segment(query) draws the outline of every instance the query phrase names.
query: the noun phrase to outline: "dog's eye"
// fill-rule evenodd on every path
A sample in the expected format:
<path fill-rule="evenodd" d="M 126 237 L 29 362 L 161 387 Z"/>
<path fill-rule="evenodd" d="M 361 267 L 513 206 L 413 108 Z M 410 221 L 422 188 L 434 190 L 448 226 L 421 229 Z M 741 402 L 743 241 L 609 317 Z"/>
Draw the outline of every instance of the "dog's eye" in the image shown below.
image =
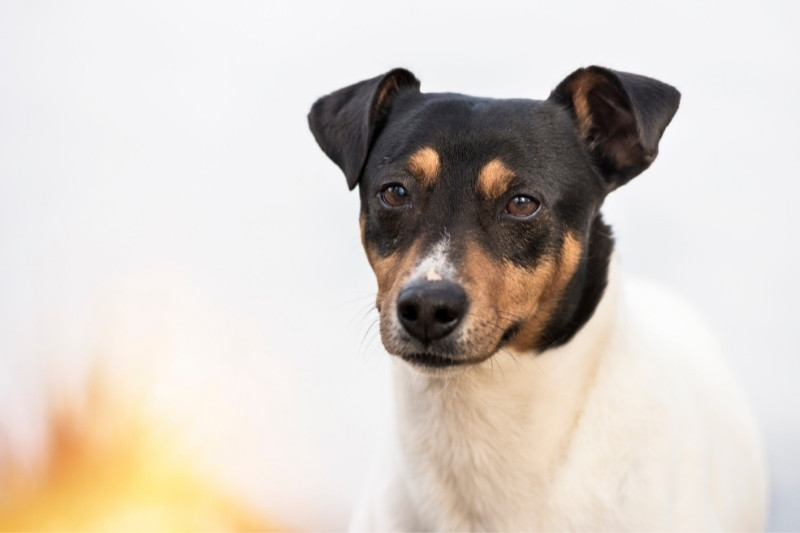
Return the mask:
<path fill-rule="evenodd" d="M 408 192 L 402 185 L 394 184 L 395 185 L 390 185 L 383 188 L 380 193 L 380 197 L 382 201 L 386 206 L 394 208 L 404 206 L 410 202 L 410 197 Z"/>
<path fill-rule="evenodd" d="M 527 217 L 533 215 L 538 209 L 540 205 L 538 201 L 531 197 L 523 195 L 519 195 L 512 198 L 508 203 L 506 207 L 506 212 L 511 215 L 517 217 Z"/>

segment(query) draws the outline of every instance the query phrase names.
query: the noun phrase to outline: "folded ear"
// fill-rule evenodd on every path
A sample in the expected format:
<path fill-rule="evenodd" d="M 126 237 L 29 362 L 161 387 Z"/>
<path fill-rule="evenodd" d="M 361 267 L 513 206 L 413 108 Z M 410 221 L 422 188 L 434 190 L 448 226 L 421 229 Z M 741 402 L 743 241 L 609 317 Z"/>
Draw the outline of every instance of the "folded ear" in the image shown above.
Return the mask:
<path fill-rule="evenodd" d="M 309 126 L 320 147 L 343 171 L 350 189 L 354 189 L 359 180 L 373 140 L 384 124 L 391 104 L 398 92 L 405 89 L 419 91 L 420 83 L 411 72 L 404 69 L 394 69 L 386 74 L 343 88 L 319 99 L 314 103 L 308 116 Z"/>
<path fill-rule="evenodd" d="M 577 70 L 560 83 L 550 96 L 550 100 L 565 106 L 572 111 L 578 130 L 611 190 L 624 184 L 643 171 L 652 163 L 658 152 L 658 142 L 679 106 L 680 94 L 674 87 L 647 77 L 592 66 Z"/>

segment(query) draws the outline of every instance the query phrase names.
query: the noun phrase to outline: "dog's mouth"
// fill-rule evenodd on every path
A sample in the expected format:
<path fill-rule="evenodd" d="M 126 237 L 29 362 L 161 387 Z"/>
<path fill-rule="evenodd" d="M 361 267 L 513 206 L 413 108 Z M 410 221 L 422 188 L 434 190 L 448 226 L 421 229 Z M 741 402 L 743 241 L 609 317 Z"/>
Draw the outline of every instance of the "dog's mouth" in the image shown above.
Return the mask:
<path fill-rule="evenodd" d="M 505 332 L 502 337 L 498 345 L 497 350 L 499 350 L 506 346 L 521 330 L 521 324 L 515 324 L 508 328 Z"/>
<path fill-rule="evenodd" d="M 519 325 L 514 325 L 507 330 L 502 337 L 495 348 L 487 355 L 481 357 L 461 358 L 429 351 L 405 353 L 398 354 L 402 359 L 413 366 L 422 367 L 430 369 L 443 369 L 462 366 L 476 365 L 487 360 L 509 343 L 520 331 Z"/>
<path fill-rule="evenodd" d="M 440 355 L 432 353 L 416 353 L 399 355 L 399 356 L 411 365 L 437 369 L 438 368 L 446 368 L 471 364 L 475 364 L 475 362 Z"/>

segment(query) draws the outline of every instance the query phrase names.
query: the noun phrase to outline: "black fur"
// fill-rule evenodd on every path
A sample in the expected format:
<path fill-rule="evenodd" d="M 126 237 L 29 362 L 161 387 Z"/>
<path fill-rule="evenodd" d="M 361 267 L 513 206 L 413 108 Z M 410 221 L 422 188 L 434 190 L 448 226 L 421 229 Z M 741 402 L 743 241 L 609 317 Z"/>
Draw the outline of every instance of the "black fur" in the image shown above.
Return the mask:
<path fill-rule="evenodd" d="M 309 126 L 321 148 L 342 170 L 347 178 L 348 186 L 352 190 L 358 182 L 372 142 L 385 122 L 385 112 L 394 96 L 401 88 L 418 91 L 420 84 L 413 74 L 403 69 L 394 69 L 386 74 L 348 86 L 317 100 L 308 116 Z M 384 89 L 386 92 L 383 98 L 379 98 Z"/>

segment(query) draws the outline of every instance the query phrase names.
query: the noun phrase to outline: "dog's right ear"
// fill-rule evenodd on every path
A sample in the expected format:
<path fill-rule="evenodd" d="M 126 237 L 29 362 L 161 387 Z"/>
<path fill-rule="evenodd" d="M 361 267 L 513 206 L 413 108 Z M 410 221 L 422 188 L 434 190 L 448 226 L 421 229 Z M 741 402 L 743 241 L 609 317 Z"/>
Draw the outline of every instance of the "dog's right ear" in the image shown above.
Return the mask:
<path fill-rule="evenodd" d="M 373 140 L 384 124 L 392 101 L 401 90 L 419 91 L 420 83 L 412 73 L 407 70 L 398 68 L 385 74 L 341 89 L 319 99 L 314 103 L 308 116 L 309 126 L 316 140 L 326 155 L 340 167 L 346 176 L 348 186 L 352 191 L 358 183 Z"/>

